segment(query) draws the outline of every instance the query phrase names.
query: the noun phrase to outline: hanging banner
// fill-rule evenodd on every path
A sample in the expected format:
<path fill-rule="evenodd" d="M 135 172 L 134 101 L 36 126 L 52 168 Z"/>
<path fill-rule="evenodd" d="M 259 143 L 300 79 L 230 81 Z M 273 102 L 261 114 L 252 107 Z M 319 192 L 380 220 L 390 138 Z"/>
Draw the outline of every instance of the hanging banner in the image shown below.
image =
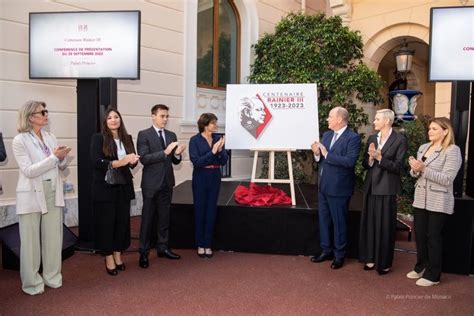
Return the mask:
<path fill-rule="evenodd" d="M 226 149 L 310 149 L 313 142 L 319 139 L 317 92 L 316 84 L 242 84 L 238 85 L 227 85 L 226 96 Z"/>

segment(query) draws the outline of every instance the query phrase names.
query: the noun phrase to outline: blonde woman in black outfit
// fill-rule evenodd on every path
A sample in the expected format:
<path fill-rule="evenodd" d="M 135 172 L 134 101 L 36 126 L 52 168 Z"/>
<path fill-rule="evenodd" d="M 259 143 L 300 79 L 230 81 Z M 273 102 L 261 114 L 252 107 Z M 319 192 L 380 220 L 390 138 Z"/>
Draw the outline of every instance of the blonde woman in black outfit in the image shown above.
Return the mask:
<path fill-rule="evenodd" d="M 396 196 L 401 190 L 401 174 L 404 168 L 404 159 L 407 149 L 407 141 L 405 137 L 392 129 L 394 114 L 392 110 L 386 109 L 377 111 L 374 121 L 374 128 L 379 133 L 369 136 L 363 165 L 367 170 L 364 186 L 364 205 L 361 217 L 359 251 L 359 259 L 364 264 L 364 270 L 377 270 L 380 275 L 388 274 L 392 266 L 395 241 L 397 205 Z"/>

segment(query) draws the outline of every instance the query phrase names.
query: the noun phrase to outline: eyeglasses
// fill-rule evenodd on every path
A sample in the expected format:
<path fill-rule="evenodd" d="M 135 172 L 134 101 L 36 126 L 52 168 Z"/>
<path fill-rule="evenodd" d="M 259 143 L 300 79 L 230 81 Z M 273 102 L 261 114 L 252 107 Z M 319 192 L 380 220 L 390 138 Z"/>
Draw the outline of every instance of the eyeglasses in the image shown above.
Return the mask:
<path fill-rule="evenodd" d="M 44 115 L 48 114 L 48 110 L 42 110 L 40 111 L 31 113 L 32 115 L 37 114 L 41 114 L 42 116 L 46 116 Z"/>

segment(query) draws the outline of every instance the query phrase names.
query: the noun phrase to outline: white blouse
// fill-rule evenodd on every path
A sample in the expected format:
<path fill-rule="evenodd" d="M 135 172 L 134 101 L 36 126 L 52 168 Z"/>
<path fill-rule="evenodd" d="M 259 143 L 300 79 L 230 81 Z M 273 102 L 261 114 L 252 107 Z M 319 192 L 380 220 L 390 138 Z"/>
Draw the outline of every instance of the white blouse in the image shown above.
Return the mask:
<path fill-rule="evenodd" d="M 122 142 L 121 143 L 120 139 L 114 139 L 115 143 L 116 143 L 117 151 L 117 156 L 119 160 L 126 156 L 127 154 Z"/>

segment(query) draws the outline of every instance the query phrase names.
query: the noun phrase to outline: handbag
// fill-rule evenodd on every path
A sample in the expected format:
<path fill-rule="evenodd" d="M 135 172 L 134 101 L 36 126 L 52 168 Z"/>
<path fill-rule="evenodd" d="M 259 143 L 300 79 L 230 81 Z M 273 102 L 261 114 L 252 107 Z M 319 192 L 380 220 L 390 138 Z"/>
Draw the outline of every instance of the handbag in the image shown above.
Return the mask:
<path fill-rule="evenodd" d="M 105 179 L 106 183 L 110 184 L 111 185 L 117 185 L 126 184 L 127 182 L 125 178 L 119 169 L 116 169 L 112 167 L 112 162 L 110 162 L 108 166 L 108 169 L 106 173 Z"/>

